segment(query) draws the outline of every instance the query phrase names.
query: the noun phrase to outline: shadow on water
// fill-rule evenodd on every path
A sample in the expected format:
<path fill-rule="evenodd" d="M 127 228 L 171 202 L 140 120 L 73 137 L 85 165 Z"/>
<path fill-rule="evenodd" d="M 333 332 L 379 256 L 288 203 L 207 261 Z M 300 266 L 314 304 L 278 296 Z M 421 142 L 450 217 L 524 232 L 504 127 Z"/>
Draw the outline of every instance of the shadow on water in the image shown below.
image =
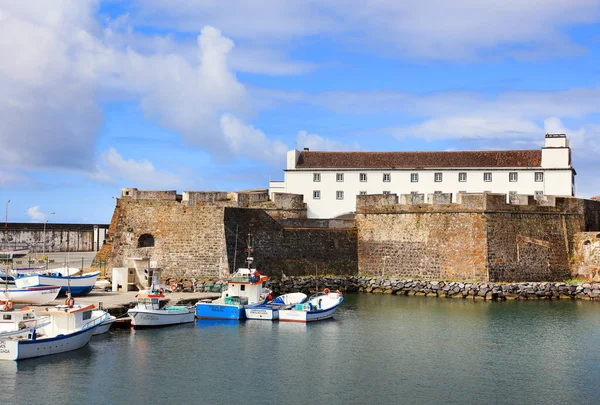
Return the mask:
<path fill-rule="evenodd" d="M 107 335 L 93 338 L 90 345 L 81 350 L 20 363 L 0 362 L 0 392 L 15 396 L 15 403 L 39 403 L 51 398 L 89 404 L 158 402 L 181 403 L 243 403 L 284 402 L 288 404 L 322 403 L 335 404 L 360 403 L 427 403 L 476 404 L 493 402 L 498 404 L 580 402 L 592 403 L 596 400 L 595 387 L 600 378 L 600 349 L 598 343 L 600 313 L 597 303 L 564 301 L 516 302 L 489 302 L 366 294 L 348 294 L 333 320 L 306 324 L 259 321 L 215 321 L 199 320 L 194 323 L 158 329 L 110 331 Z M 31 392 L 32 386 L 45 388 Z"/>

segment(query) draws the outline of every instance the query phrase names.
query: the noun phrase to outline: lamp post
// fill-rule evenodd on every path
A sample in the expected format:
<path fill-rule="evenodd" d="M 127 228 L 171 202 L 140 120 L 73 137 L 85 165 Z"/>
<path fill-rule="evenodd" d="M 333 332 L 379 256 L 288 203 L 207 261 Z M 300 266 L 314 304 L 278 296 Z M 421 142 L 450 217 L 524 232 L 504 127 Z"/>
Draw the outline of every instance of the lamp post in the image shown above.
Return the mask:
<path fill-rule="evenodd" d="M 45 213 L 44 215 L 44 219 L 43 236 L 43 256 L 45 256 L 46 235 L 46 229 L 47 217 Z M 56 212 L 52 212 L 47 215 L 54 215 L 55 213 Z"/>
<path fill-rule="evenodd" d="M 11 201 L 12 200 L 8 200 L 6 204 L 6 217 L 5 228 L 8 228 L 8 205 Z"/>

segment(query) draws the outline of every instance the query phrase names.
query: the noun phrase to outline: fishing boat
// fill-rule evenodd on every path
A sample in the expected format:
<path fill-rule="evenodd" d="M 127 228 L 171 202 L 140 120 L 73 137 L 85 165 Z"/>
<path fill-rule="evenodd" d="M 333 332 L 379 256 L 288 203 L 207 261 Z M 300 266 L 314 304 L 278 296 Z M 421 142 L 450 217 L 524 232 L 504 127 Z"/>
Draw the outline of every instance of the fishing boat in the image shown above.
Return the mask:
<path fill-rule="evenodd" d="M 39 286 L 61 286 L 60 294 L 66 294 L 70 288 L 70 293 L 74 296 L 80 296 L 88 294 L 92 290 L 100 272 L 93 272 L 85 273 L 80 276 L 63 275 L 62 273 L 55 273 L 38 274 L 16 278 L 15 281 L 15 285 L 20 288 Z"/>
<path fill-rule="evenodd" d="M 20 360 L 51 355 L 78 349 L 86 345 L 98 327 L 108 318 L 108 314 L 103 311 L 95 313 L 99 316 L 93 316 L 95 306 L 91 304 L 83 307 L 75 307 L 69 304 L 51 309 L 47 309 L 44 315 L 49 317 L 50 322 L 45 326 L 26 329 L 27 333 L 9 336 L 0 336 L 0 360 Z M 68 300 L 73 300 L 69 296 Z"/>
<path fill-rule="evenodd" d="M 131 324 L 133 328 L 146 327 L 155 327 L 171 325 L 194 322 L 194 306 L 161 306 L 160 300 L 165 298 L 162 288 L 154 291 L 152 290 L 142 292 L 136 296 L 137 300 L 137 305 L 133 308 L 129 309 L 128 313 L 131 318 Z"/>
<path fill-rule="evenodd" d="M 302 293 L 290 293 L 288 294 L 282 295 L 274 299 L 263 304 L 250 305 L 245 308 L 245 315 L 247 319 L 266 320 L 278 320 L 278 315 L 280 310 L 284 310 L 301 303 L 307 299 L 307 295 Z"/>
<path fill-rule="evenodd" d="M 306 322 L 317 321 L 325 319 L 332 318 L 336 310 L 343 300 L 343 297 L 340 291 L 332 292 L 326 288 L 322 293 L 318 293 L 310 298 L 307 302 L 296 305 L 289 309 L 279 310 L 279 321 L 286 322 Z"/>
<path fill-rule="evenodd" d="M 251 267 L 254 260 L 251 256 L 253 250 L 251 246 L 251 236 L 249 233 L 247 243 L 247 268 L 240 268 L 233 274 L 225 279 L 225 287 L 220 298 L 213 300 L 202 300 L 196 304 L 196 318 L 201 319 L 224 320 L 241 320 L 245 319 L 245 307 L 251 305 L 266 303 L 271 292 L 269 289 L 264 288 L 264 282 L 268 280 L 268 277 L 260 274 L 256 269 Z"/>
<path fill-rule="evenodd" d="M 37 286 L 35 287 L 13 288 L 6 288 L 0 289 L 0 300 L 7 301 L 9 300 L 17 304 L 45 305 L 56 299 L 61 290 L 61 286 Z"/>

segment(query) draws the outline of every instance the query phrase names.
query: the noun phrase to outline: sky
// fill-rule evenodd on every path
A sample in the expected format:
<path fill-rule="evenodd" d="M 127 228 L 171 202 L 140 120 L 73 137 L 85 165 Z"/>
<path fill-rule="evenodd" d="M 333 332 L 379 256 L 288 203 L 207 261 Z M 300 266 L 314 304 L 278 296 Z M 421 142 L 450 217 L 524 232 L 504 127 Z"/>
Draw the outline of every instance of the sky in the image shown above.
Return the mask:
<path fill-rule="evenodd" d="M 22 0 L 0 0 L 0 204 L 6 205 L 9 222 L 109 223 L 121 188 L 172 190 L 240 190 L 268 187 L 269 180 L 282 180 L 286 150 L 308 147 L 312 150 L 361 151 L 394 151 L 536 149 L 542 147 L 545 133 L 566 133 L 570 138 L 576 175 L 576 196 L 589 197 L 600 194 L 600 0 L 507 0 L 495 3 L 472 0 L 401 2 L 394 0 Z"/>

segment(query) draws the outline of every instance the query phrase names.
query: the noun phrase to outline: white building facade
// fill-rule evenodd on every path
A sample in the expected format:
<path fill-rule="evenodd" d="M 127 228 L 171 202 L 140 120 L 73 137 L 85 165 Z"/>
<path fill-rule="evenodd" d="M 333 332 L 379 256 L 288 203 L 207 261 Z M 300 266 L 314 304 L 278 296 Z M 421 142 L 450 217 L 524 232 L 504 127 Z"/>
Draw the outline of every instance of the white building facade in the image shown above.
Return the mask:
<path fill-rule="evenodd" d="M 565 134 L 546 134 L 545 145 L 541 150 L 449 152 L 319 152 L 306 149 L 302 151 L 292 150 L 287 153 L 287 168 L 284 172 L 284 181 L 270 181 L 270 193 L 285 193 L 302 194 L 307 205 L 309 218 L 333 218 L 354 213 L 357 194 L 417 194 L 452 193 L 454 202 L 458 193 L 477 193 L 486 192 L 512 194 L 574 196 L 574 177 L 576 173 L 571 164 L 571 151 Z"/>

